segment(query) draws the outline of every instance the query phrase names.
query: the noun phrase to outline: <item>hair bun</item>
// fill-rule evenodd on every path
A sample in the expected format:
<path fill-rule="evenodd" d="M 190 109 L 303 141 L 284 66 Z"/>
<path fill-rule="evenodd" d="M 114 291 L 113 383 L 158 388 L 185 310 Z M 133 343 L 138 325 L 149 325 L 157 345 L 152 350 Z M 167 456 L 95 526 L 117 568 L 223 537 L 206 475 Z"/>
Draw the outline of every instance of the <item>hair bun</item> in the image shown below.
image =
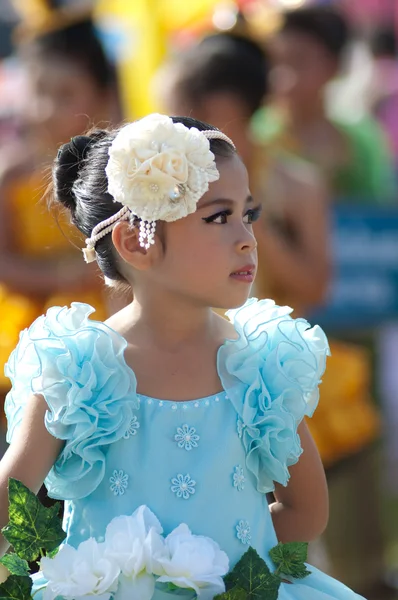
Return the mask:
<path fill-rule="evenodd" d="M 86 156 L 88 150 L 91 146 L 94 141 L 95 141 L 95 137 L 84 135 L 79 135 L 72 138 L 69 144 L 71 148 L 75 153 L 79 160 L 83 160 Z"/>
<path fill-rule="evenodd" d="M 97 136 L 90 136 L 81 135 L 73 137 L 68 143 L 61 146 L 58 152 L 54 167 L 53 175 L 55 196 L 56 200 L 60 202 L 73 213 L 76 207 L 76 199 L 73 191 L 73 187 L 79 176 L 79 172 L 83 162 L 87 156 L 89 150 L 93 144 L 97 140 Z"/>

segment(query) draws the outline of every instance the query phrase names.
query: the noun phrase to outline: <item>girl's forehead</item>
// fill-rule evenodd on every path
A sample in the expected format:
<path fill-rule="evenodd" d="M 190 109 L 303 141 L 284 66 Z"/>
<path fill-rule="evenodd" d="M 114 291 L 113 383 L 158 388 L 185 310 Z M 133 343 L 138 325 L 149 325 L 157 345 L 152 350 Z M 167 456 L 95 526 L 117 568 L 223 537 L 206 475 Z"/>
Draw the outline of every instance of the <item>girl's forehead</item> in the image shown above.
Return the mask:
<path fill-rule="evenodd" d="M 248 172 L 243 162 L 239 156 L 236 154 L 229 157 L 220 157 L 216 156 L 216 164 L 220 176 L 218 180 L 210 184 L 209 189 L 201 199 L 198 204 L 199 209 L 202 204 L 206 203 L 210 200 L 219 198 L 240 201 L 245 200 L 250 194 Z"/>
<path fill-rule="evenodd" d="M 233 172 L 238 172 L 241 177 L 246 177 L 247 181 L 248 178 L 247 170 L 240 156 L 236 153 L 226 156 L 228 157 L 216 155 L 215 158 L 217 168 L 220 172 L 220 179 L 221 177 L 221 172 L 224 174 Z"/>

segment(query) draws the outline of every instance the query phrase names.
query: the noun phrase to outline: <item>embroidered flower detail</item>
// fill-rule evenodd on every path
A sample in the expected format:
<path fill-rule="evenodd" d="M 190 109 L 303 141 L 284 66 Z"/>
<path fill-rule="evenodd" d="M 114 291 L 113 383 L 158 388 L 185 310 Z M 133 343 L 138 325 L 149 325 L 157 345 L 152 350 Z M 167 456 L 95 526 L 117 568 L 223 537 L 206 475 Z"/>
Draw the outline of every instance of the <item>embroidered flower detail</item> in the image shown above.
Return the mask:
<path fill-rule="evenodd" d="M 128 486 L 128 475 L 122 470 L 114 470 L 112 475 L 109 480 L 111 484 L 110 487 L 111 491 L 113 492 L 115 496 L 123 495 Z"/>
<path fill-rule="evenodd" d="M 182 498 L 186 500 L 189 499 L 190 495 L 194 495 L 195 491 L 196 481 L 192 480 L 189 474 L 186 475 L 178 474 L 177 477 L 172 479 L 171 482 L 172 483 L 171 490 L 178 498 Z"/>
<path fill-rule="evenodd" d="M 152 222 L 160 219 L 170 222 L 182 218 L 195 211 L 197 202 L 209 188 L 209 183 L 219 179 L 219 173 L 216 166 L 214 154 L 210 150 L 209 140 L 196 128 L 188 128 L 180 123 L 175 124 L 171 118 L 164 115 L 152 114 L 123 127 L 113 141 L 109 150 L 109 159 L 106 169 L 109 193 L 113 196 L 114 200 L 128 207 L 132 213 L 144 221 Z"/>
<path fill-rule="evenodd" d="M 237 420 L 237 432 L 240 439 L 242 438 L 243 433 L 244 425 L 243 421 L 239 418 Z"/>
<path fill-rule="evenodd" d="M 175 436 L 175 441 L 178 442 L 178 447 L 183 448 L 188 451 L 192 450 L 192 448 L 198 447 L 198 443 L 200 436 L 196 434 L 196 429 L 185 424 L 181 427 L 177 427 L 177 433 Z"/>
<path fill-rule="evenodd" d="M 128 429 L 124 435 L 124 439 L 128 439 L 129 437 L 134 436 L 136 435 L 139 428 L 140 428 L 140 424 L 136 416 L 134 416 L 131 421 Z"/>
<path fill-rule="evenodd" d="M 233 484 L 237 491 L 243 491 L 246 479 L 244 475 L 243 469 L 240 465 L 236 465 L 234 469 L 233 478 Z"/>
<path fill-rule="evenodd" d="M 241 520 L 236 527 L 237 534 L 237 538 L 242 542 L 242 544 L 248 545 L 250 543 L 251 539 L 251 530 L 248 521 L 242 520 Z"/>

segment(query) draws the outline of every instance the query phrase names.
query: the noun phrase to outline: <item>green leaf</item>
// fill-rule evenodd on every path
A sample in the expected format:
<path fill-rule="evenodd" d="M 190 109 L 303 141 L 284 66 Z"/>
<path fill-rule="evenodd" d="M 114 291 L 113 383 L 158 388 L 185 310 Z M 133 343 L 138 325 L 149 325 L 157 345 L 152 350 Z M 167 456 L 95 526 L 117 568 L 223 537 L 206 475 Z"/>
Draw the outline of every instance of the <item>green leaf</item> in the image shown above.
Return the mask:
<path fill-rule="evenodd" d="M 16 479 L 9 478 L 9 523 L 2 531 L 3 535 L 13 547 L 18 556 L 30 562 L 36 560 L 42 548 L 50 552 L 59 546 L 64 539 L 66 535 L 62 528 L 59 512 L 60 507 L 59 502 L 49 508 L 44 507 L 36 497 L 26 486 Z"/>
<path fill-rule="evenodd" d="M 29 566 L 26 560 L 21 559 L 17 554 L 11 553 L 7 554 L 0 559 L 0 563 L 5 566 L 12 575 L 23 576 L 29 576 L 30 571 Z"/>
<path fill-rule="evenodd" d="M 46 553 L 46 557 L 52 559 L 57 555 L 60 549 L 60 547 L 56 547 L 55 549 L 51 551 Z"/>
<path fill-rule="evenodd" d="M 214 600 L 246 600 L 247 596 L 245 591 L 241 588 L 237 587 L 235 587 L 230 590 L 222 594 L 215 597 Z"/>
<path fill-rule="evenodd" d="M 233 569 L 224 579 L 226 585 L 227 593 L 236 588 L 244 590 L 245 594 L 245 598 L 255 600 L 277 600 L 281 578 L 271 573 L 265 562 L 254 549 L 250 547 Z"/>
<path fill-rule="evenodd" d="M 307 560 L 308 544 L 301 542 L 290 542 L 292 543 L 279 544 L 270 550 L 270 556 L 277 568 L 277 574 L 295 578 L 298 579 L 302 579 L 309 575 L 310 571 L 307 570 L 305 562 Z"/>
<path fill-rule="evenodd" d="M 11 575 L 4 583 L 0 584 L 0 600 L 32 600 L 31 592 L 32 586 L 32 581 L 30 577 L 26 576 L 21 576 Z"/>

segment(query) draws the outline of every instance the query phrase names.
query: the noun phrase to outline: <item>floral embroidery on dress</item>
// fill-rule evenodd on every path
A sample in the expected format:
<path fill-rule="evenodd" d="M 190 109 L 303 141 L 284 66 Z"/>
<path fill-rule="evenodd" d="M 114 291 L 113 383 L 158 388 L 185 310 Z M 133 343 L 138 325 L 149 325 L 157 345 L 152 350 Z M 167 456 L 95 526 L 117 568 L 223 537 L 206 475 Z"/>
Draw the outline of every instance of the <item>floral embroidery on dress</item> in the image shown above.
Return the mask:
<path fill-rule="evenodd" d="M 243 468 L 239 465 L 238 465 L 234 467 L 233 478 L 233 484 L 237 491 L 243 491 L 246 479 L 244 475 Z"/>
<path fill-rule="evenodd" d="M 140 428 L 140 424 L 136 416 L 134 416 L 131 421 L 128 429 L 124 435 L 124 439 L 128 439 L 129 437 L 134 436 L 136 435 L 139 428 Z"/>
<path fill-rule="evenodd" d="M 237 534 L 237 538 L 242 542 L 242 544 L 248 545 L 250 543 L 251 539 L 251 530 L 248 521 L 242 520 L 241 519 L 236 527 Z"/>
<path fill-rule="evenodd" d="M 178 474 L 177 477 L 172 479 L 171 482 L 172 483 L 171 490 L 178 498 L 182 498 L 186 500 L 190 498 L 195 492 L 196 481 L 192 480 L 189 474 L 186 475 Z"/>
<path fill-rule="evenodd" d="M 243 433 L 244 425 L 243 421 L 239 418 L 238 417 L 237 424 L 237 430 L 239 438 L 242 438 Z"/>
<path fill-rule="evenodd" d="M 111 484 L 110 489 L 114 494 L 116 496 L 123 495 L 128 486 L 128 475 L 122 470 L 114 470 L 112 475 L 109 480 Z"/>
<path fill-rule="evenodd" d="M 192 450 L 192 448 L 198 447 L 198 443 L 200 436 L 196 434 L 196 429 L 185 424 L 181 427 L 177 427 L 177 433 L 175 436 L 175 441 L 178 442 L 178 447 L 183 448 L 188 451 Z"/>

